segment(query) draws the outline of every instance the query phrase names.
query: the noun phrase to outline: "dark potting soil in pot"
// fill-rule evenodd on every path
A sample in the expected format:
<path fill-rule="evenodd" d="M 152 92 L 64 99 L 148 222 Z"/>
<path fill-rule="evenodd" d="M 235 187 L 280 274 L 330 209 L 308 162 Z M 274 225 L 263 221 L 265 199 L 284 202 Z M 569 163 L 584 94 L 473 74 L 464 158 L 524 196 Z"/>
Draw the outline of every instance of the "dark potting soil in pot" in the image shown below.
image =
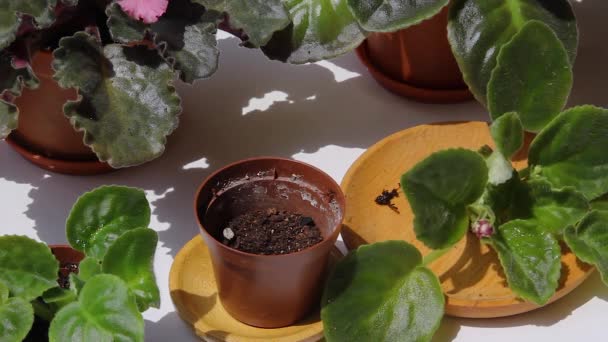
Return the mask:
<path fill-rule="evenodd" d="M 313 219 L 300 214 L 287 211 L 281 211 L 273 208 L 263 211 L 259 210 L 248 212 L 236 217 L 229 222 L 222 231 L 222 242 L 226 245 L 241 251 L 254 254 L 269 255 L 277 255 L 293 253 L 300 251 L 319 243 L 323 240 L 322 234 Z"/>
<path fill-rule="evenodd" d="M 50 326 L 49 322 L 35 315 L 35 319 L 32 328 L 24 340 L 24 342 L 41 342 L 48 341 L 48 331 Z M 79 265 L 76 263 L 67 262 L 61 264 L 59 269 L 57 282 L 61 288 L 66 289 L 70 289 L 69 275 L 72 273 L 78 274 L 79 270 Z"/>
<path fill-rule="evenodd" d="M 72 273 L 78 274 L 79 270 L 79 268 L 78 264 L 67 262 L 69 263 L 64 263 L 60 265 L 60 269 L 58 275 L 58 282 L 60 287 L 64 289 L 69 289 L 70 287 L 69 275 Z"/>

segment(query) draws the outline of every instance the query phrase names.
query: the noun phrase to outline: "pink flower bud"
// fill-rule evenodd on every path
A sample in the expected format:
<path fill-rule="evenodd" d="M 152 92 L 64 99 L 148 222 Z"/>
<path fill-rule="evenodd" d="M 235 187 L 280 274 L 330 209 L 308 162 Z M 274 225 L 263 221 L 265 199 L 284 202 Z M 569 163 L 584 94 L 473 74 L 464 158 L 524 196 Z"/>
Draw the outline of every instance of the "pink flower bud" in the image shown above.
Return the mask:
<path fill-rule="evenodd" d="M 168 5 L 168 0 L 119 0 L 118 3 L 124 12 L 134 19 L 141 20 L 145 23 L 149 24 L 154 23 L 165 13 Z"/>
<path fill-rule="evenodd" d="M 475 234 L 476 234 L 478 238 L 482 238 L 489 237 L 494 233 L 494 227 L 486 220 L 482 220 L 475 221 L 471 226 L 471 231 Z"/>

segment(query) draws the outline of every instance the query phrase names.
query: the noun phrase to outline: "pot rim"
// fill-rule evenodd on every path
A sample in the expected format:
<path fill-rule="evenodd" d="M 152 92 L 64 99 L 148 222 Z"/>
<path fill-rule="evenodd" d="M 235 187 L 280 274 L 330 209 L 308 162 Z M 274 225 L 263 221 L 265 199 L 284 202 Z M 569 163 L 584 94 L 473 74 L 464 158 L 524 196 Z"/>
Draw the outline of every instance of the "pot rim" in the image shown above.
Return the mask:
<path fill-rule="evenodd" d="M 345 214 L 345 196 L 339 184 L 330 176 L 322 170 L 310 164 L 293 159 L 280 157 L 261 156 L 242 159 L 231 163 L 224 166 L 207 176 L 199 186 L 195 194 L 194 201 L 194 212 L 197 223 L 202 234 L 209 238 L 224 251 L 235 254 L 240 256 L 264 259 L 268 259 L 284 258 L 306 253 L 308 253 L 329 243 L 335 246 L 335 241 L 340 233 Z M 335 195 L 340 208 L 340 215 L 338 223 L 334 228 L 332 234 L 325 236 L 322 241 L 314 245 L 300 251 L 286 254 L 274 255 L 267 255 L 244 252 L 234 248 L 225 245 L 219 241 L 209 233 L 200 220 L 198 210 L 199 197 L 204 187 L 208 184 L 210 180 L 226 170 L 240 164 L 259 160 L 274 160 L 299 164 L 302 166 L 309 168 L 326 176 L 330 183 L 338 190 Z"/>

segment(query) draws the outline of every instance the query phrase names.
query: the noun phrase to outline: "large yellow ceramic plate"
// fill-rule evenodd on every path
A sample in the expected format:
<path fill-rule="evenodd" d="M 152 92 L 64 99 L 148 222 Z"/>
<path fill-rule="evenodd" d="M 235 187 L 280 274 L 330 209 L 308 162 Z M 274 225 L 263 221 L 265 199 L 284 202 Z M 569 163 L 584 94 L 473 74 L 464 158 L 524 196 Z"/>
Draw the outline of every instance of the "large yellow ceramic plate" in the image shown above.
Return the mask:
<path fill-rule="evenodd" d="M 443 149 L 460 147 L 476 150 L 487 144 L 494 148 L 487 123 L 483 122 L 468 122 L 416 126 L 392 135 L 374 145 L 354 163 L 343 180 L 342 187 L 346 196 L 346 213 L 342 236 L 348 248 L 353 249 L 362 244 L 390 240 L 405 240 L 415 245 L 425 256 L 430 250 L 417 240 L 413 231 L 413 214 L 402 192 L 394 202 L 399 210 L 399 214 L 389 208 L 376 205 L 374 199 L 385 189 L 400 188 L 399 183 L 401 175 L 432 153 Z M 447 314 L 459 317 L 484 318 L 514 315 L 536 309 L 536 305 L 520 300 L 508 287 L 496 254 L 489 247 L 480 244 L 479 239 L 469 234 L 454 249 L 429 266 L 440 279 L 447 298 L 446 309 Z M 583 282 L 593 269 L 588 266 L 581 264 L 572 253 L 566 250 L 562 258 L 562 278 L 557 292 L 552 301 L 561 298 Z M 527 165 L 526 155 L 520 155 L 515 158 L 514 166 L 519 169 Z"/>
<path fill-rule="evenodd" d="M 276 329 L 266 329 L 249 326 L 238 321 L 231 317 L 222 306 L 217 293 L 217 286 L 213 272 L 209 251 L 202 238 L 198 236 L 187 243 L 175 258 L 170 274 L 170 285 L 171 296 L 181 318 L 192 325 L 197 335 L 207 341 L 248 342 L 301 342 L 318 341 L 323 338 L 323 327 L 318 310 L 302 321 L 288 327 Z M 331 255 L 331 262 L 334 263 L 342 257 L 341 253 L 335 247 Z"/>

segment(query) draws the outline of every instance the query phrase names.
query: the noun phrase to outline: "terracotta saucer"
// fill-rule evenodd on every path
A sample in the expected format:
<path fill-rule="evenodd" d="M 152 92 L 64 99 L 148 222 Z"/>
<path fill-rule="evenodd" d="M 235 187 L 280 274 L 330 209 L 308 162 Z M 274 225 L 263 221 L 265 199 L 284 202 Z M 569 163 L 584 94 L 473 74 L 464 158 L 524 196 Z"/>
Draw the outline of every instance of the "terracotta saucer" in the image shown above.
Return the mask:
<path fill-rule="evenodd" d="M 247 342 L 260 342 L 264 341 L 283 342 L 309 342 L 318 341 L 323 338 L 323 325 L 320 319 L 318 310 L 302 321 L 288 327 L 276 329 L 266 329 L 249 326 L 238 321 L 230 316 L 222 306 L 217 293 L 217 286 L 212 267 L 209 250 L 199 234 L 183 247 L 174 260 L 170 273 L 169 285 L 172 299 L 181 318 L 194 327 L 195 334 L 208 341 Z M 334 263 L 343 256 L 335 247 L 331 254 L 331 263 Z"/>
<path fill-rule="evenodd" d="M 473 96 L 467 88 L 461 89 L 441 89 L 423 88 L 395 80 L 387 76 L 378 68 L 372 63 L 368 55 L 366 40 L 356 49 L 357 55 L 361 61 L 368 69 L 375 80 L 386 89 L 398 95 L 426 103 L 454 103 L 467 101 L 473 99 Z"/>
<path fill-rule="evenodd" d="M 388 137 L 374 145 L 353 164 L 343 180 L 342 187 L 346 196 L 346 212 L 342 235 L 348 248 L 353 249 L 362 244 L 390 240 L 405 240 L 418 247 L 424 256 L 431 251 L 417 240 L 413 231 L 413 214 L 401 190 L 399 197 L 393 201 L 398 208 L 399 214 L 389 208 L 376 205 L 374 199 L 385 189 L 400 188 L 399 183 L 401 175 L 432 153 L 442 149 L 462 147 L 475 150 L 484 145 L 493 146 L 487 122 L 467 122 L 423 125 L 404 130 Z M 455 248 L 429 266 L 438 275 L 447 298 L 446 313 L 455 317 L 484 318 L 508 316 L 536 310 L 538 306 L 519 299 L 508 287 L 497 256 L 493 250 L 482 244 L 472 234 L 468 234 Z M 562 278 L 557 292 L 551 301 L 561 298 L 582 283 L 592 272 L 593 268 L 579 262 L 573 254 L 566 250 L 562 257 Z M 526 155 L 520 155 L 515 158 L 514 166 L 519 169 L 527 165 Z"/>
<path fill-rule="evenodd" d="M 83 161 L 71 160 L 53 159 L 29 150 L 20 144 L 10 135 L 6 138 L 6 142 L 18 153 L 24 158 L 39 167 L 49 171 L 63 174 L 76 175 L 80 175 L 84 176 L 89 175 L 95 175 L 108 173 L 116 170 L 106 163 L 103 163 L 97 160 L 89 160 Z"/>

